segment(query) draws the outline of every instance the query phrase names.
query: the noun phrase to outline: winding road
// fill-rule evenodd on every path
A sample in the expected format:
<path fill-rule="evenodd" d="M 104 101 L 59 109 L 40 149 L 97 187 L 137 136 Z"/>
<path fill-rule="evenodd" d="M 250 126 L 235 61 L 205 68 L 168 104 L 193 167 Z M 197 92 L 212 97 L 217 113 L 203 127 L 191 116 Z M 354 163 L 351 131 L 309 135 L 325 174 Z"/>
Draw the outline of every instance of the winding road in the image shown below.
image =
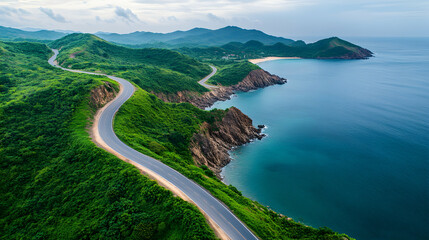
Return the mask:
<path fill-rule="evenodd" d="M 99 119 L 94 124 L 93 134 L 95 135 L 95 140 L 100 146 L 124 160 L 137 166 L 143 171 L 184 199 L 193 202 L 203 213 L 212 225 L 221 238 L 226 239 L 258 239 L 224 204 L 214 197 L 206 190 L 194 182 L 168 166 L 153 158 L 145 155 L 131 148 L 121 141 L 119 139 L 114 132 L 113 127 L 113 120 L 116 113 L 119 109 L 133 94 L 135 90 L 134 86 L 129 82 L 124 79 L 108 75 L 88 72 L 64 68 L 58 65 L 55 60 L 58 54 L 58 50 L 53 49 L 54 54 L 48 61 L 52 66 L 60 68 L 67 71 L 81 73 L 97 75 L 103 75 L 117 82 L 121 85 L 121 90 L 115 99 L 110 102 L 98 111 L 96 119 Z M 204 79 L 206 80 L 215 74 L 216 68 L 211 66 L 214 71 Z"/>
<path fill-rule="evenodd" d="M 212 77 L 217 71 L 217 70 L 214 66 L 210 65 L 211 69 L 212 67 L 212 72 L 204 78 L 197 82 L 201 85 L 209 89 L 214 89 L 219 87 L 217 86 L 211 85 L 206 83 L 206 81 Z"/>

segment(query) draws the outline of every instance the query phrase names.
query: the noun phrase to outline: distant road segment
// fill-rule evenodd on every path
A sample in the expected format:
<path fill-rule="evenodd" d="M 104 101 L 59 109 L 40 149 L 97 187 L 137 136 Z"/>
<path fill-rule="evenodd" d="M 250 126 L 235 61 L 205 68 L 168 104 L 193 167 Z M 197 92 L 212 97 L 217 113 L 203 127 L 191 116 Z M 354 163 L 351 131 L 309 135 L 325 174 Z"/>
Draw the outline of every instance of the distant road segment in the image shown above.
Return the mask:
<path fill-rule="evenodd" d="M 209 89 L 213 89 L 218 88 L 218 86 L 210 85 L 212 84 L 207 84 L 206 81 L 210 79 L 217 71 L 217 70 L 214 66 L 210 65 L 211 69 L 212 67 L 212 72 L 204 78 L 197 82 L 201 85 Z"/>

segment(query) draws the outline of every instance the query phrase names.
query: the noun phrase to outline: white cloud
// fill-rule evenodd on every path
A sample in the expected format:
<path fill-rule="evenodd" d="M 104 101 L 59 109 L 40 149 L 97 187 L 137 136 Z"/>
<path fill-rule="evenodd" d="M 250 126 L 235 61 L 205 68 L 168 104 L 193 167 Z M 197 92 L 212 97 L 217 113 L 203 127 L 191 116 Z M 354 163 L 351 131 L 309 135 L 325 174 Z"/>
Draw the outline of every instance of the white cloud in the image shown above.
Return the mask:
<path fill-rule="evenodd" d="M 129 9 L 125 9 L 121 7 L 117 6 L 115 10 L 115 14 L 118 16 L 123 18 L 131 22 L 140 21 L 136 14 L 135 14 Z"/>
<path fill-rule="evenodd" d="M 29 12 L 21 8 L 16 8 L 5 6 L 0 6 L 0 14 L 9 15 L 7 16 L 16 15 L 25 15 L 29 14 Z"/>
<path fill-rule="evenodd" d="M 52 9 L 40 7 L 39 9 L 48 16 L 52 19 L 58 22 L 64 23 L 67 22 L 65 18 L 63 16 L 59 14 L 55 14 Z"/>

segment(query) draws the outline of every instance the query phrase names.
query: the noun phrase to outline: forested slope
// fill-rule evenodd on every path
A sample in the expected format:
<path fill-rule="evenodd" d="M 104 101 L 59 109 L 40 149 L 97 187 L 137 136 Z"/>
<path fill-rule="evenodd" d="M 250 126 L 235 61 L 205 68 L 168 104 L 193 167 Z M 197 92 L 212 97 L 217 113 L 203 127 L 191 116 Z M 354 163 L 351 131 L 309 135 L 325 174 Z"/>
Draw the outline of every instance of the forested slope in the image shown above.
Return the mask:
<path fill-rule="evenodd" d="M 45 45 L 32 43 L 12 43 L 0 42 L 0 213 L 0 225 L 1 239 L 98 239 L 102 238 L 115 239 L 215 239 L 214 234 L 197 208 L 177 197 L 140 173 L 135 167 L 120 160 L 114 156 L 97 147 L 90 140 L 87 130 L 95 110 L 90 103 L 90 90 L 104 85 L 110 79 L 92 75 L 71 73 L 51 67 L 46 61 L 52 53 Z M 117 91 L 118 86 L 112 81 L 108 86 L 113 86 L 109 91 Z"/>

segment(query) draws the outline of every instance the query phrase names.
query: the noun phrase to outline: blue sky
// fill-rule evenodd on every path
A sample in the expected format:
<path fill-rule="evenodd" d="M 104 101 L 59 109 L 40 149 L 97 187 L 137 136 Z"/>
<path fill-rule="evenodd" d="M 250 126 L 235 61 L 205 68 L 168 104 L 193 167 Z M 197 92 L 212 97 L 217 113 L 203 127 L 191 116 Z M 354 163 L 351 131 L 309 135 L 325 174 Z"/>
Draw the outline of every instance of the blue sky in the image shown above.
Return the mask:
<path fill-rule="evenodd" d="M 176 30 L 185 30 L 195 27 L 202 27 L 214 29 L 230 25 L 251 29 L 258 29 L 270 34 L 286 37 L 306 37 L 315 36 L 319 37 L 332 36 L 346 37 L 359 36 L 429 36 L 429 0 L 355 0 L 351 1 L 341 0 L 191 0 L 176 1 L 172 0 L 68 0 L 64 1 L 52 0 L 0 0 L 0 25 L 19 28 L 61 29 L 88 32 L 95 32 L 99 31 L 125 33 L 136 31 L 170 32 Z"/>

